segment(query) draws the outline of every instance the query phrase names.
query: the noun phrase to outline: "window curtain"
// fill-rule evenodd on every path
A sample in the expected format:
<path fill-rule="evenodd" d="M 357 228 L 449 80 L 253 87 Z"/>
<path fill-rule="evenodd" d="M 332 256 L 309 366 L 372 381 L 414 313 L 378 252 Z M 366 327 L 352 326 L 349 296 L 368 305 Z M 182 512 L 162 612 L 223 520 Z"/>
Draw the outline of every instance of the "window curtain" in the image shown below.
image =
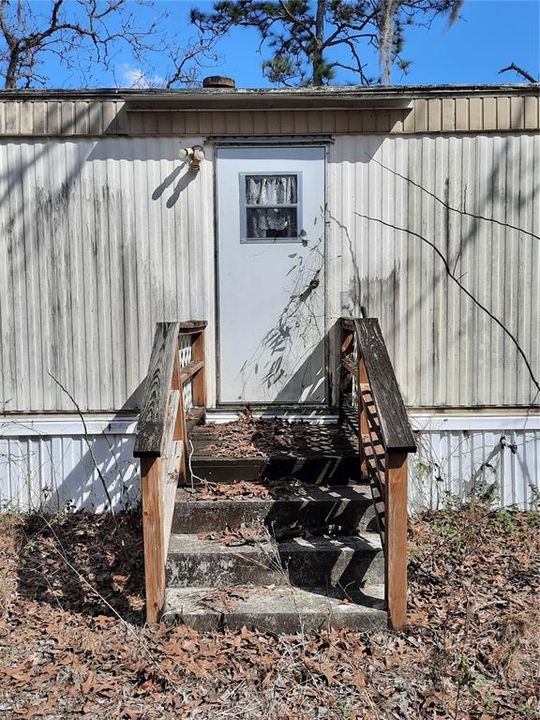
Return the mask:
<path fill-rule="evenodd" d="M 248 205 L 262 205 L 266 206 L 283 205 L 293 205 L 297 203 L 297 179 L 295 175 L 277 175 L 273 176 L 248 176 L 246 179 L 246 201 Z"/>
<path fill-rule="evenodd" d="M 297 178 L 293 175 L 273 176 L 246 176 L 246 205 L 258 205 L 262 207 L 247 207 L 248 238 L 294 237 L 297 235 L 297 207 L 279 207 L 285 205 L 297 205 Z"/>

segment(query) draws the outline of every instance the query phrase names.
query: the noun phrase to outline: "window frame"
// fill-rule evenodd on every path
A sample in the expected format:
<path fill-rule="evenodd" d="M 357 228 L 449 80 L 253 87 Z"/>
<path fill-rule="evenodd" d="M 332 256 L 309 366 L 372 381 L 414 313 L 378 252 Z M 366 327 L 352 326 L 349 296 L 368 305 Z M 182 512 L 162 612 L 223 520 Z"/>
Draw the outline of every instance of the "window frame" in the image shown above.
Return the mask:
<path fill-rule="evenodd" d="M 303 214 L 302 171 L 281 171 L 257 171 L 243 172 L 239 173 L 240 192 L 239 196 L 240 204 L 240 240 L 241 244 L 264 244 L 287 243 L 303 243 L 302 216 Z M 296 208 L 297 235 L 293 237 L 255 238 L 248 237 L 247 232 L 247 210 L 254 208 Z M 246 178 L 256 176 L 262 177 L 271 176 L 296 176 L 296 190 L 297 200 L 296 204 L 270 205 L 248 204 L 246 196 Z"/>

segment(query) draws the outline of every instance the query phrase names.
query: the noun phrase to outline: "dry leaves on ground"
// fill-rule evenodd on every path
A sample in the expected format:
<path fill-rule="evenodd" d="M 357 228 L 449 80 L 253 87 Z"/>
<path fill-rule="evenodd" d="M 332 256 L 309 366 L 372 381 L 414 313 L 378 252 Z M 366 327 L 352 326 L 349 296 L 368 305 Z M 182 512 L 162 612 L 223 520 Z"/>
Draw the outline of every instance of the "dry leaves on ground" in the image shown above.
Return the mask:
<path fill-rule="evenodd" d="M 14 718 L 125 718 L 129 720 L 161 718 L 267 718 L 299 720 L 390 719 L 517 720 L 538 717 L 538 597 L 540 589 L 540 516 L 492 510 L 481 504 L 463 510 L 430 514 L 410 524 L 410 627 L 405 635 L 376 630 L 363 633 L 322 629 L 318 634 L 275 637 L 245 628 L 238 632 L 198 633 L 184 627 L 150 629 L 141 625 L 142 562 L 139 519 L 135 514 L 118 518 L 78 515 L 49 519 L 38 517 L 5 519 L 0 526 L 0 702 L 0 717 Z M 208 603 L 220 602 L 219 591 L 209 594 Z"/>
<path fill-rule="evenodd" d="M 240 481 L 232 483 L 213 483 L 203 480 L 193 496 L 195 500 L 216 500 L 244 498 L 267 498 L 271 496 L 271 491 L 270 486 L 260 483 L 244 481 Z"/>

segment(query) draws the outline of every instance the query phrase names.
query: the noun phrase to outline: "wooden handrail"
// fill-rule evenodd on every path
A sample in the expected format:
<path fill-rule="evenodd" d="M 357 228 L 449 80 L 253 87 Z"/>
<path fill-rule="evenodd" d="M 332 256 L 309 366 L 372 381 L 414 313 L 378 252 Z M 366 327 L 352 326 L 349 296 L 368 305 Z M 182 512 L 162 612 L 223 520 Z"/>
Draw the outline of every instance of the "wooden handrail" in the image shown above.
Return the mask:
<path fill-rule="evenodd" d="M 186 478 L 186 467 L 188 428 L 194 418 L 196 423 L 204 418 L 206 399 L 204 360 L 204 331 L 207 323 L 203 321 L 157 323 L 145 386 L 144 397 L 135 435 L 134 455 L 141 460 L 141 488 L 147 622 L 153 624 L 158 621 L 164 604 L 166 580 L 166 559 L 178 480 Z M 185 387 L 190 383 L 193 408 L 185 408 Z M 190 415 L 190 421 L 186 422 L 186 415 Z"/>
<path fill-rule="evenodd" d="M 359 355 L 364 360 L 367 377 L 380 422 L 382 439 L 387 452 L 416 452 L 416 443 L 409 422 L 402 397 L 382 334 L 378 320 L 375 318 L 355 319 L 355 329 Z"/>
<path fill-rule="evenodd" d="M 404 630 L 407 618 L 407 472 L 408 454 L 416 452 L 416 444 L 408 419 L 404 404 L 378 321 L 374 318 L 343 319 L 341 321 L 341 366 L 344 376 L 340 384 L 341 388 L 351 387 L 356 389 L 355 426 L 359 436 L 361 471 L 374 482 L 378 494 L 384 503 L 384 516 L 381 520 L 381 534 L 383 538 L 385 554 L 385 586 L 390 626 L 396 630 Z"/>
<path fill-rule="evenodd" d="M 166 416 L 166 411 L 171 388 L 174 365 L 176 356 L 175 349 L 178 342 L 179 322 L 172 323 L 157 323 L 145 386 L 144 398 L 137 426 L 134 453 L 135 457 L 143 457 L 148 456 L 157 457 L 161 456 Z"/>

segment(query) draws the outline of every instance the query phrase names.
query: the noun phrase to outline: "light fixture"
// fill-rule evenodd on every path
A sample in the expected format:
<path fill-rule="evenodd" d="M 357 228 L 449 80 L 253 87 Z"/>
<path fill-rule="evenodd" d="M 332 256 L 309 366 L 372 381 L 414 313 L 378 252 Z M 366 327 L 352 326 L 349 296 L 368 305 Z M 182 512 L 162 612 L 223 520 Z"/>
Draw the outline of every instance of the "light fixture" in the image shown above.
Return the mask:
<path fill-rule="evenodd" d="M 179 152 L 179 158 L 189 162 L 189 168 L 191 172 L 198 173 L 200 169 L 200 164 L 205 158 L 204 148 L 199 145 L 194 145 L 193 147 L 181 148 Z"/>

